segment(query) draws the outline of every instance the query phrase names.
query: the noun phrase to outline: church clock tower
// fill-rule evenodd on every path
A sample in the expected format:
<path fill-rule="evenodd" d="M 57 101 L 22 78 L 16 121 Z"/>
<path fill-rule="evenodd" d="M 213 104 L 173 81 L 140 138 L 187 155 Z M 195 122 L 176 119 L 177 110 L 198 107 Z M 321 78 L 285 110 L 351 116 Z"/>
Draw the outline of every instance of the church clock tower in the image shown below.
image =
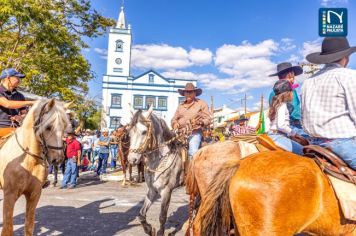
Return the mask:
<path fill-rule="evenodd" d="M 119 18 L 115 27 L 110 29 L 108 47 L 107 76 L 115 76 L 126 77 L 130 76 L 130 70 L 131 48 L 131 40 L 132 38 L 130 25 L 126 26 L 124 10 L 123 6 L 120 11 Z"/>

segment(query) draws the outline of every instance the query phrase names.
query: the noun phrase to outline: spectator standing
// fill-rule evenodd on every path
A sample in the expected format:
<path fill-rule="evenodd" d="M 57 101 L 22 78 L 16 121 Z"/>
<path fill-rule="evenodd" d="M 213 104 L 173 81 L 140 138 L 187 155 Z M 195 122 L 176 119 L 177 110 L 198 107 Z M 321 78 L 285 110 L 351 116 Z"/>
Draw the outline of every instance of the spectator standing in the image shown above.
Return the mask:
<path fill-rule="evenodd" d="M 106 128 L 102 130 L 102 134 L 99 139 L 98 144 L 100 146 L 99 153 L 99 159 L 97 173 L 98 176 L 106 173 L 107 163 L 109 155 L 109 152 L 110 138 L 108 134 L 109 130 Z"/>
<path fill-rule="evenodd" d="M 66 140 L 66 146 L 67 144 L 66 153 L 67 159 L 66 164 L 65 171 L 61 187 L 61 189 L 67 188 L 73 188 L 76 186 L 77 172 L 77 168 L 80 164 L 81 150 L 80 143 L 76 140 L 75 135 L 73 131 L 70 131 Z"/>
<path fill-rule="evenodd" d="M 91 162 L 94 162 L 94 160 L 98 159 L 99 154 L 100 146 L 98 143 L 101 135 L 100 132 L 101 131 L 96 131 L 95 135 L 93 135 L 93 142 L 92 147 L 93 153 Z"/>
<path fill-rule="evenodd" d="M 90 133 L 90 130 L 87 129 L 81 141 L 81 143 L 83 147 L 83 156 L 86 155 L 87 155 L 88 158 L 90 161 L 91 157 L 93 142 L 93 137 Z"/>
<path fill-rule="evenodd" d="M 118 141 L 119 141 L 116 135 L 116 131 L 113 131 L 110 136 L 110 146 L 111 162 L 111 166 L 110 164 L 111 170 L 115 170 L 116 166 L 117 157 L 118 151 Z"/>

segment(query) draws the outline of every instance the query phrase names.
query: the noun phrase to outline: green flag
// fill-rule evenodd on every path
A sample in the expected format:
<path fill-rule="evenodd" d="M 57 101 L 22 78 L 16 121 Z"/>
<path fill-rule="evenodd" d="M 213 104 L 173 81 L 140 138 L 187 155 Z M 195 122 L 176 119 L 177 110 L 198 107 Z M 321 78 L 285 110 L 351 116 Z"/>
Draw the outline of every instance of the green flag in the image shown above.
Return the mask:
<path fill-rule="evenodd" d="M 264 111 L 261 109 L 260 113 L 259 122 L 257 133 L 257 134 L 261 134 L 265 133 L 265 124 Z"/>

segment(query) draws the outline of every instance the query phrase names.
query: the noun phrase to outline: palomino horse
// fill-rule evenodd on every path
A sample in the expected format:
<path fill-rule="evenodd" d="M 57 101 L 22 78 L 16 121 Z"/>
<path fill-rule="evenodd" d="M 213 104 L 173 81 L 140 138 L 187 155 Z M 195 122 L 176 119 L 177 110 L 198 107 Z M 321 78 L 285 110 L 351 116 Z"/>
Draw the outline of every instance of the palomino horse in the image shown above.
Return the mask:
<path fill-rule="evenodd" d="M 190 164 L 186 179 L 186 188 L 187 192 L 190 196 L 190 213 L 189 211 L 190 224 L 192 219 L 191 219 L 194 206 L 194 201 L 200 197 L 200 201 L 205 201 L 206 194 L 208 187 L 213 181 L 215 176 L 225 162 L 233 160 L 239 161 L 241 157 L 241 147 L 238 142 L 228 141 L 225 142 L 219 142 L 209 145 L 203 147 L 194 155 L 193 159 Z M 200 219 L 200 213 L 199 208 L 193 222 L 193 235 L 200 235 L 201 230 L 200 227 L 201 224 Z M 186 235 L 190 235 L 189 228 Z"/>
<path fill-rule="evenodd" d="M 26 206 L 25 235 L 32 235 L 34 228 L 35 209 L 40 197 L 43 183 L 46 181 L 48 172 L 48 163 L 61 162 L 64 158 L 62 137 L 69 124 L 64 107 L 61 103 L 54 100 L 43 99 L 34 104 L 25 118 L 21 127 L 17 129 L 0 150 L 0 186 L 3 190 L 4 194 L 3 205 L 3 226 L 2 235 L 13 235 L 13 212 L 15 203 L 22 194 L 26 196 Z"/>
<path fill-rule="evenodd" d="M 152 113 L 153 109 L 152 106 L 148 111 L 144 112 L 140 110 L 134 114 L 130 125 L 130 149 L 128 159 L 131 164 L 136 164 L 142 161 L 141 158 L 144 157 L 146 166 L 145 175 L 145 180 L 148 188 L 148 192 L 145 198 L 143 207 L 141 209 L 138 217 L 143 227 L 145 232 L 149 235 L 155 234 L 155 229 L 146 220 L 146 213 L 154 201 L 160 196 L 161 198 L 161 209 L 159 218 L 160 222 L 160 228 L 156 235 L 164 235 L 165 224 L 171 196 L 173 189 L 183 184 L 183 172 L 181 154 L 182 156 L 182 147 L 180 143 L 176 141 L 175 134 L 170 131 L 164 120 L 160 119 Z"/>
<path fill-rule="evenodd" d="M 115 134 L 118 137 L 119 141 L 119 146 L 118 155 L 120 159 L 121 164 L 124 177 L 122 184 L 122 185 L 126 185 L 126 179 L 127 167 L 129 170 L 129 181 L 133 181 L 132 173 L 132 169 L 133 165 L 130 163 L 128 163 L 128 156 L 130 145 L 130 140 L 128 132 L 125 126 L 118 128 Z M 141 163 L 137 164 L 138 176 L 137 182 L 139 183 L 144 181 L 144 166 L 143 162 L 139 162 Z"/>
<path fill-rule="evenodd" d="M 313 235 L 356 235 L 356 222 L 345 219 L 339 206 L 338 201 L 326 176 L 313 160 L 283 151 L 269 151 L 254 154 L 243 160 L 230 163 L 223 167 L 215 178 L 206 195 L 206 201 L 200 206 L 204 209 L 202 215 L 202 235 L 223 235 L 230 223 L 230 218 L 233 214 L 240 236 L 255 235 L 269 235 L 278 236 L 293 235 L 299 233 L 305 233 Z"/>

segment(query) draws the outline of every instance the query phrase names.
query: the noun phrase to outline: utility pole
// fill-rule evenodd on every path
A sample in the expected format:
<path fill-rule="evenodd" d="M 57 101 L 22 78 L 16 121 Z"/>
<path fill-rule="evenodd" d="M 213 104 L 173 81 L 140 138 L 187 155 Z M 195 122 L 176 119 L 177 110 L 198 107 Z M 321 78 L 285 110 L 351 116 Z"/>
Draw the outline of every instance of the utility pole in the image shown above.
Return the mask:
<path fill-rule="evenodd" d="M 247 104 L 246 106 L 247 102 L 247 96 L 245 92 L 244 100 L 245 104 L 244 105 L 244 113 L 246 117 L 247 109 Z"/>
<path fill-rule="evenodd" d="M 213 101 L 214 103 L 213 98 L 213 96 L 211 96 L 210 103 L 210 111 L 212 115 L 212 128 L 214 131 L 214 108 Z"/>

